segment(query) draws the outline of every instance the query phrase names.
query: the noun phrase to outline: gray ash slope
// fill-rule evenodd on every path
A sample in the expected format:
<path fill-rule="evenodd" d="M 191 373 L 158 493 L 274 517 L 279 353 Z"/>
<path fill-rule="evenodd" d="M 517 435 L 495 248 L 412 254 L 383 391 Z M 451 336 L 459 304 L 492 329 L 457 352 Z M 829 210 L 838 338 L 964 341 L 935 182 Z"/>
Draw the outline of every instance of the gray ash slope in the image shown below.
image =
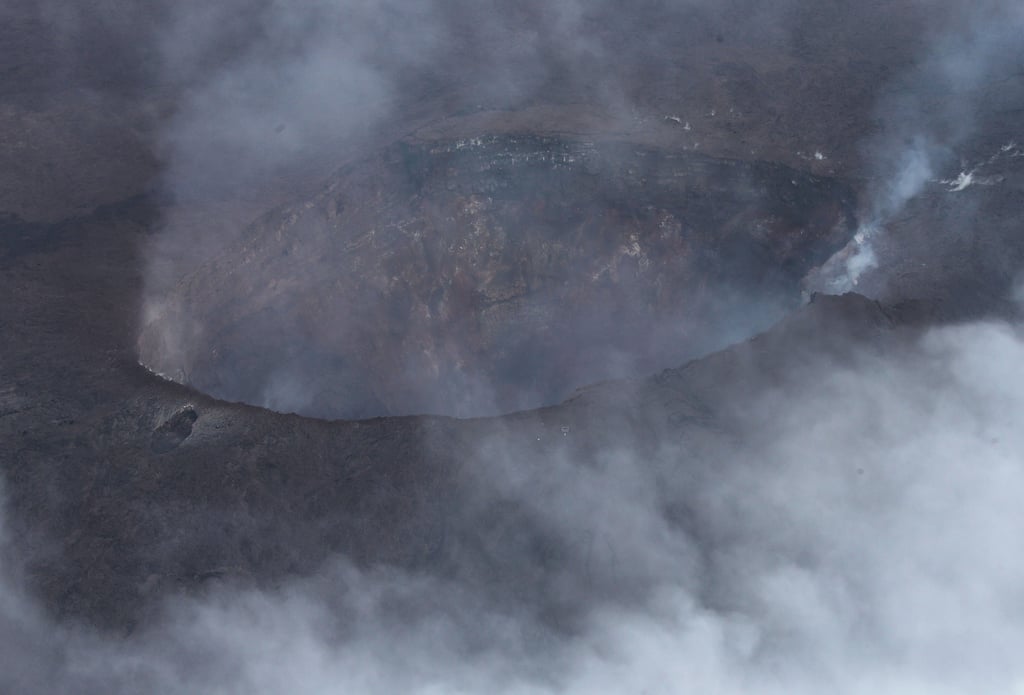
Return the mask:
<path fill-rule="evenodd" d="M 438 668 L 456 673 L 482 655 L 500 662 L 484 683 L 536 670 L 550 692 L 574 678 L 536 653 L 566 658 L 609 635 L 592 627 L 602 617 L 645 617 L 679 632 L 709 619 L 742 648 L 740 674 L 780 676 L 771 665 L 823 663 L 881 678 L 919 667 L 900 655 L 923 654 L 925 685 L 995 691 L 1013 674 L 1018 567 L 1005 539 L 1019 537 L 1013 508 L 980 481 L 1013 495 L 1021 488 L 1008 462 L 1018 455 L 1014 328 L 991 317 L 1016 318 L 1014 291 L 1024 255 L 1020 232 L 1024 157 L 1012 156 L 1024 83 L 1010 61 L 983 75 L 981 91 L 946 90 L 942 80 L 912 85 L 934 30 L 959 7 L 895 3 L 867 12 L 839 3 L 797 4 L 786 20 L 760 31 L 742 2 L 694 10 L 688 23 L 646 2 L 624 24 L 586 23 L 588 36 L 632 46 L 615 69 L 633 87 L 624 119 L 582 87 L 561 100 L 576 73 L 571 60 L 525 87 L 499 106 L 431 79 L 370 138 L 377 153 L 392 143 L 452 142 L 494 132 L 574 142 L 613 142 L 707 166 L 787 174 L 823 186 L 822 199 L 843 201 L 818 231 L 827 235 L 852 190 L 861 223 L 877 212 L 877 191 L 900 186 L 857 145 L 873 134 L 875 150 L 915 141 L 884 113 L 875 111 L 878 89 L 909 90 L 931 114 L 964 115 L 948 101 L 970 100 L 972 135 L 946 134 L 942 118 L 917 120 L 939 144 L 918 189 L 883 221 L 888 234 L 874 239 L 878 263 L 857 285 L 870 295 L 819 296 L 756 338 L 654 375 L 586 386 L 558 405 L 491 418 L 393 417 L 331 423 L 225 402 L 156 376 L 137 363 L 153 250 L 170 236 L 192 273 L 210 259 L 199 236 L 173 236 L 176 226 L 234 230 L 215 247 L 226 264 L 247 235 L 270 236 L 281 227 L 267 211 L 330 210 L 330 194 L 316 192 L 351 151 L 323 145 L 324 163 L 298 158 L 245 194 L 220 186 L 207 198 L 166 185 L 154 194 L 153 162 L 169 155 L 153 131 L 182 135 L 169 104 L 195 110 L 177 86 L 132 71 L 131 51 L 79 62 L 76 70 L 56 70 L 50 42 L 25 40 L 27 64 L 4 79 L 3 156 L 26 166 L 3 169 L 0 250 L 0 437 L 6 513 L 0 639 L 29 655 L 0 675 L 0 686 L 19 692 L 171 692 L 268 687 L 234 642 L 208 644 L 209 611 L 243 635 L 276 633 L 303 645 L 274 610 L 300 614 L 312 604 L 328 658 L 395 643 L 436 613 L 444 627 L 428 641 L 454 647 Z M 818 264 L 825 250 L 799 248 L 782 284 L 795 294 L 804 266 Z M 115 138 L 79 113 L 126 103 Z M 194 174 L 229 152 L 212 147 L 211 160 L 160 160 L 162 169 Z M 676 623 L 659 599 L 667 588 L 698 608 Z M 766 248 L 770 258 L 784 261 L 793 248 L 788 221 Z M 90 147 L 61 147 L 64 137 L 91 144 L 99 131 L 122 156 L 105 158 Z M 9 17 L 60 4 L 11 3 L 0 14 Z M 640 50 L 626 36 L 639 25 L 658 40 Z M 88 33 L 74 36 L 72 55 L 92 55 Z M 973 464 L 962 478 L 949 477 L 950 457 Z M 254 628 L 222 604 L 269 619 Z M 822 676 L 808 691 L 851 689 Z M 945 613 L 962 598 L 979 610 Z M 474 174 L 463 185 L 470 200 L 481 182 Z M 383 605 L 372 617 L 360 612 L 363 600 Z M 377 671 L 403 673 L 412 658 Z M 253 137 L 268 144 L 277 122 Z M 368 624 L 375 639 L 349 638 Z M 949 183 L 975 171 L 976 185 Z M 302 181 L 283 174 L 309 164 Z M 753 624 L 728 632 L 736 615 Z M 941 659 L 953 643 L 963 659 Z M 920 601 L 922 585 L 941 601 Z M 550 51 L 558 35 L 537 40 Z"/>

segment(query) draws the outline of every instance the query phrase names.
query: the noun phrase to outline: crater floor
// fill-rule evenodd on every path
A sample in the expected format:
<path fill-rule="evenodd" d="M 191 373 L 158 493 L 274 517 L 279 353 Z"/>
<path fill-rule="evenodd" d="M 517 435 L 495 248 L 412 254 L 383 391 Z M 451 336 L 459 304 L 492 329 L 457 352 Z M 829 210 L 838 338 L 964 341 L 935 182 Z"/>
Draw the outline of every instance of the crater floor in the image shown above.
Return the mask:
<path fill-rule="evenodd" d="M 181 281 L 169 294 L 155 299 L 140 338 L 140 354 L 147 367 L 220 398 L 331 419 L 422 413 L 468 416 L 491 414 L 555 403 L 582 384 L 661 369 L 761 330 L 800 299 L 800 279 L 847 241 L 855 227 L 853 194 L 843 183 L 772 163 L 739 161 L 619 142 L 592 142 L 531 135 L 504 134 L 422 142 L 400 141 L 336 173 L 316 196 L 272 212 L 248 228 L 243 240 Z"/>

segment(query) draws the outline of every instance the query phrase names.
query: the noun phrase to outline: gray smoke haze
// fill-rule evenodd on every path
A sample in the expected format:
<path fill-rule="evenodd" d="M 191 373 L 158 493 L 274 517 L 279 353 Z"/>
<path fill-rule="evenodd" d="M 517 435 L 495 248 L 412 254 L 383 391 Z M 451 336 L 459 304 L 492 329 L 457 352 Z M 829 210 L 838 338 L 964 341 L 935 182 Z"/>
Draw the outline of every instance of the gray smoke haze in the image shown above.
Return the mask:
<path fill-rule="evenodd" d="M 979 139 L 981 111 L 997 112 L 1004 108 L 1003 102 L 1020 102 L 1019 89 L 1013 90 L 1024 58 L 1024 12 L 1017 3 L 993 2 L 965 8 L 954 14 L 953 28 L 928 42 L 928 51 L 916 68 L 898 76 L 884 88 L 876 109 L 881 131 L 864 143 L 865 159 L 872 163 L 872 181 L 868 186 L 862 226 L 850 244 L 834 256 L 810 282 L 817 289 L 838 294 L 856 289 L 862 276 L 887 261 L 878 257 L 877 240 L 886 233 L 886 225 L 901 214 L 909 202 L 931 186 L 945 185 L 947 192 L 955 193 L 983 180 L 973 175 L 986 164 L 990 165 L 1017 145 L 1014 141 L 993 143 Z M 884 284 L 885 268 L 879 272 L 884 278 L 875 280 L 872 285 Z"/>
<path fill-rule="evenodd" d="M 546 596 L 517 595 L 511 600 L 476 582 L 465 568 L 441 575 L 352 568 L 341 559 L 315 577 L 292 581 L 276 591 L 213 589 L 204 597 L 169 599 L 160 621 L 123 640 L 93 635 L 81 628 L 51 625 L 13 586 L 9 571 L 0 597 L 8 667 L 0 675 L 6 691 L 24 693 L 623 693 L 1017 693 L 1024 684 L 1023 560 L 1015 549 L 1024 529 L 1021 419 L 1024 415 L 1024 339 L 1017 327 L 995 322 L 934 329 L 906 350 L 857 354 L 851 362 L 814 361 L 780 376 L 771 388 L 753 387 L 724 432 L 711 430 L 685 441 L 666 435 L 649 458 L 622 449 L 583 459 L 555 441 L 544 455 L 505 436 L 481 441 L 465 481 L 478 497 L 464 511 L 501 505 L 510 510 L 510 527 L 486 539 L 517 582 L 545 587 Z M 547 572 L 528 545 L 531 533 L 562 549 L 558 568 L 539 582 L 523 579 Z M 576 607 L 567 624 L 543 609 L 551 598 Z"/>
<path fill-rule="evenodd" d="M 445 0 L 426 2 L 329 2 L 322 0 L 282 3 L 239 0 L 210 7 L 187 4 L 167 9 L 157 43 L 162 82 L 180 86 L 183 96 L 162 130 L 160 145 L 166 165 L 163 188 L 176 204 L 166 211 L 162 230 L 149 249 L 142 324 L 159 325 L 161 353 L 173 356 L 163 362 L 143 357 L 148 365 L 177 379 L 189 379 L 185 364 L 217 347 L 208 344 L 203 323 L 177 307 L 167 294 L 194 270 L 233 246 L 256 215 L 317 188 L 330 170 L 440 114 L 519 108 L 540 103 L 584 103 L 607 123 L 665 120 L 649 92 L 674 80 L 686 68 L 671 62 L 677 42 L 716 32 L 725 11 L 711 2 L 485 3 Z M 215 395 L 281 410 L 326 417 L 353 416 L 345 404 L 334 410 L 311 405 L 310 388 L 336 356 L 317 362 L 297 339 L 292 363 L 285 360 L 257 388 L 227 389 Z M 666 366 L 760 331 L 795 302 L 792 297 L 746 292 L 749 312 L 732 300 L 716 300 L 727 318 L 704 332 L 697 349 L 682 351 L 676 330 L 652 330 L 646 341 L 659 346 L 650 352 L 674 355 L 654 367 Z M 756 10 L 729 24 L 731 40 L 767 45 L 787 42 L 794 3 L 783 3 Z M 492 385 L 472 374 L 461 387 L 468 407 L 442 411 L 462 415 L 501 412 L 538 403 L 495 406 Z M 606 365 L 586 379 L 631 376 L 643 371 L 631 354 L 595 348 L 593 361 Z M 300 334 L 290 317 L 267 312 L 268 332 Z M 414 359 L 396 369 L 415 375 L 427 369 Z M 412 408 L 370 412 L 439 412 L 416 404 Z M 573 326 L 566 333 L 595 333 L 593 326 Z M 421 401 L 459 402 L 444 393 Z M 741 294 L 736 288 L 715 289 L 708 294 Z M 350 326 L 341 320 L 333 330 L 343 334 Z M 382 271 L 365 285 L 387 281 Z"/>
<path fill-rule="evenodd" d="M 423 122 L 419 114 L 522 105 L 548 91 L 559 100 L 575 101 L 601 91 L 600 100 L 610 106 L 628 102 L 621 76 L 642 65 L 668 32 L 649 32 L 650 45 L 605 46 L 600 32 L 584 24 L 584 6 L 576 1 L 507 3 L 431 0 L 426 2 L 307 0 L 286 3 L 267 0 L 236 0 L 216 3 L 174 3 L 155 16 L 156 64 L 160 81 L 184 90 L 162 132 L 160 149 L 167 164 L 162 187 L 173 200 L 191 204 L 168 213 L 163 233 L 150 253 L 149 290 L 158 295 L 231 242 L 256 215 L 316 188 L 327 173 L 371 147 L 375 137 L 389 139 Z M 637 9 L 603 1 L 586 8 L 614 30 L 611 37 L 621 43 Z M 213 208 L 227 223 L 211 228 L 209 210 L 193 210 L 198 204 L 231 198 L 236 204 Z M 666 21 L 700 3 L 663 7 Z M 544 90 L 553 81 L 559 88 Z"/>

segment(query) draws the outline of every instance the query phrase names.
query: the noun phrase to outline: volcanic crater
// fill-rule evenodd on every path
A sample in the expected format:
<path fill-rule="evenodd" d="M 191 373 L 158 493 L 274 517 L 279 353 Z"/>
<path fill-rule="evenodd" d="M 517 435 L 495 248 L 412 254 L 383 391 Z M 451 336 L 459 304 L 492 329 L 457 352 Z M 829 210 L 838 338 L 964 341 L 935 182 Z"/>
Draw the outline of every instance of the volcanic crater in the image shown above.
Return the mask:
<path fill-rule="evenodd" d="M 802 278 L 847 242 L 856 228 L 854 192 L 844 183 L 775 163 L 727 159 L 633 143 L 505 133 L 435 140 L 401 139 L 335 172 L 317 194 L 277 209 L 249 225 L 241 239 L 151 302 L 139 341 L 140 360 L 151 369 L 219 398 L 323 418 L 351 418 L 420 413 L 479 416 L 553 404 L 583 384 L 662 369 L 760 330 L 800 301 Z"/>

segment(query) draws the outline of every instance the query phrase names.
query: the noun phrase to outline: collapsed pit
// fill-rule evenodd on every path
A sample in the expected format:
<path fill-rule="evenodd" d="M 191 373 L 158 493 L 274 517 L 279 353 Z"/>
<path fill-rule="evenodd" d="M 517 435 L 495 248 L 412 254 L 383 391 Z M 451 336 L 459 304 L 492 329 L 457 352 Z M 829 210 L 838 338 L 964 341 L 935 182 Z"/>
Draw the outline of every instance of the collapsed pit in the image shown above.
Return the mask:
<path fill-rule="evenodd" d="M 316 196 L 271 212 L 251 225 L 237 244 L 182 279 L 160 302 L 139 336 L 140 358 L 150 368 L 217 397 L 315 417 L 350 418 L 420 413 L 466 416 L 487 415 L 555 403 L 580 386 L 603 379 L 635 375 L 671 366 L 759 330 L 800 300 L 801 279 L 847 241 L 855 230 L 854 195 L 844 183 L 772 163 L 718 159 L 690 152 L 655 149 L 622 142 L 599 143 L 530 135 L 496 135 L 463 140 L 399 142 L 335 173 Z"/>

